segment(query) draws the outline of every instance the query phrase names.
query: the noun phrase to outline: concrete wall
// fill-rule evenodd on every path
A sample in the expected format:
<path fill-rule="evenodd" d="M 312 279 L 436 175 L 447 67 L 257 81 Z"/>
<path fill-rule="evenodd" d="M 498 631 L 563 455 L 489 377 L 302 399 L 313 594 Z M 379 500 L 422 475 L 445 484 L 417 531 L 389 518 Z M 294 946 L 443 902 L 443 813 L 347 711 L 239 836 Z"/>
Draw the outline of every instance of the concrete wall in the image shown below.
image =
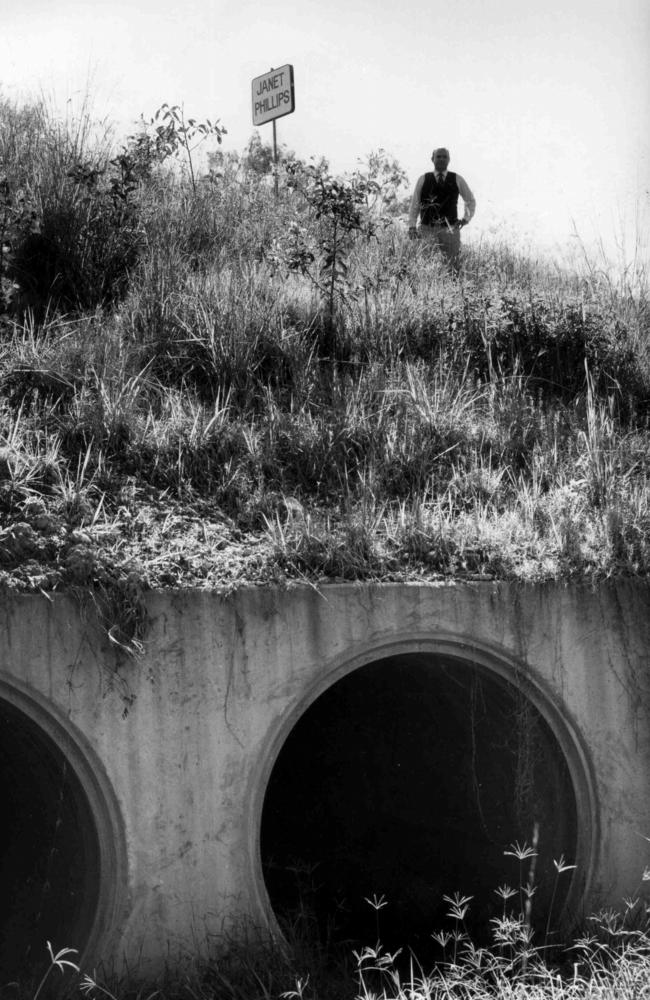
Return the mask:
<path fill-rule="evenodd" d="M 150 625 L 143 659 L 119 664 L 107 640 L 70 597 L 4 596 L 0 642 L 0 697 L 17 705 L 62 747 L 85 789 L 100 828 L 101 899 L 83 960 L 120 965 L 123 959 L 147 972 L 171 956 L 193 956 L 209 936 L 249 914 L 256 922 L 273 921 L 260 872 L 259 825 L 265 786 L 276 756 L 292 726 L 313 700 L 347 672 L 387 655 L 411 651 L 452 652 L 520 683 L 550 722 L 567 757 L 578 795 L 580 872 L 574 894 L 586 892 L 585 905 L 614 904 L 636 889 L 648 858 L 650 745 L 650 591 L 643 583 L 621 582 L 596 588 L 491 584 L 444 585 L 330 585 L 321 589 L 245 589 L 228 598 L 205 592 L 161 592 L 148 595 Z"/>

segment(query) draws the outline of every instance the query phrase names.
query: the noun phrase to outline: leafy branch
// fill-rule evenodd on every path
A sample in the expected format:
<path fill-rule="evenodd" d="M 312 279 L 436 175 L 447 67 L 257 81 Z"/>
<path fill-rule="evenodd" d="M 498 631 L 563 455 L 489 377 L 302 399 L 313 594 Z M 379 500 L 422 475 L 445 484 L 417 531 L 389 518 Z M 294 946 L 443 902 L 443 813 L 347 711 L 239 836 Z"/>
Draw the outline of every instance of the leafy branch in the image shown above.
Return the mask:
<path fill-rule="evenodd" d="M 321 293 L 328 332 L 333 331 L 337 297 L 344 300 L 349 267 L 349 256 L 356 236 L 363 235 L 369 238 L 374 235 L 375 227 L 368 214 L 367 208 L 368 196 L 376 192 L 376 183 L 369 178 L 356 174 L 349 178 L 335 178 L 324 164 L 306 165 L 299 160 L 287 163 L 288 187 L 302 195 L 320 227 L 313 247 L 308 247 L 302 235 L 302 227 L 296 224 L 289 227 L 284 247 L 276 249 L 276 259 L 290 270 L 299 271 L 311 279 Z"/>
<path fill-rule="evenodd" d="M 193 118 L 185 119 L 183 106 L 162 104 L 148 124 L 154 129 L 154 139 L 157 155 L 161 161 L 170 156 L 177 156 L 182 150 L 187 158 L 193 191 L 196 195 L 196 181 L 193 158 L 194 151 L 210 136 L 216 137 L 218 143 L 221 144 L 223 135 L 227 134 L 227 130 L 217 121 L 213 122 L 209 119 L 199 123 Z"/>

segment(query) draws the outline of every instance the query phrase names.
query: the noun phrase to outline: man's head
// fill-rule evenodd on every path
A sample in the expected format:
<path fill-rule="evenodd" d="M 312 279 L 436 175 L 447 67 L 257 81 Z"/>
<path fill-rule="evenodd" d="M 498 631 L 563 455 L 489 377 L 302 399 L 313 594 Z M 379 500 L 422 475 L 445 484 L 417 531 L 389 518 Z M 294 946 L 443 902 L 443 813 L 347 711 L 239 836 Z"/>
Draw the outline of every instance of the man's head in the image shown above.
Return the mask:
<path fill-rule="evenodd" d="M 450 159 L 449 151 L 443 147 L 439 147 L 434 149 L 431 157 L 436 173 L 446 173 Z"/>

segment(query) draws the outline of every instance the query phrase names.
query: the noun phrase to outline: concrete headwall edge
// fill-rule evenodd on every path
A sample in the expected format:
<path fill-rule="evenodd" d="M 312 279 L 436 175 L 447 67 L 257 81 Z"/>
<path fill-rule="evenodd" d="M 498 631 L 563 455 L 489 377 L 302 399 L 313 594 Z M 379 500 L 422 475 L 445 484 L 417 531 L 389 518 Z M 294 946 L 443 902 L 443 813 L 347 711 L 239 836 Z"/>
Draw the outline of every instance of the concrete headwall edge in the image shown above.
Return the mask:
<path fill-rule="evenodd" d="M 2 595 L 0 611 L 6 626 L 0 633 L 0 694 L 31 718 L 68 756 L 99 820 L 102 864 L 108 881 L 83 960 L 119 963 L 124 955 L 145 954 L 152 968 L 168 960 L 170 939 L 183 939 L 189 904 L 184 896 L 174 917 L 179 892 L 200 885 L 219 916 L 238 906 L 273 929 L 274 920 L 261 875 L 259 832 L 264 790 L 280 748 L 295 722 L 335 681 L 372 660 L 406 651 L 441 652 L 472 661 L 522 687 L 539 709 L 564 749 L 578 800 L 580 847 L 586 868 L 573 877 L 571 908 L 621 900 L 642 857 L 643 837 L 650 835 L 647 777 L 650 766 L 650 581 L 625 579 L 592 585 L 487 583 L 327 584 L 318 590 L 303 584 L 280 589 L 247 587 L 232 594 L 195 590 L 151 591 L 145 598 L 151 621 L 142 661 L 122 661 L 91 616 L 84 617 L 72 595 Z M 189 847 L 192 831 L 172 816 L 156 845 L 152 812 L 170 802 L 165 783 L 174 776 L 198 797 L 206 794 L 196 763 L 181 764 L 185 728 L 197 721 L 196 754 L 216 750 L 211 780 L 228 813 L 228 825 L 210 841 L 203 874 L 199 841 Z M 105 671 L 131 685 L 138 699 L 125 719 L 119 690 L 106 689 Z M 193 832 L 200 833 L 221 813 L 213 804 Z M 215 737 L 210 717 L 221 707 L 225 724 Z M 145 919 L 151 927 L 144 946 L 133 931 Z M 70 695 L 71 670 L 79 684 Z M 255 691 L 264 704 L 253 711 Z M 141 781 L 151 783 L 139 801 Z"/>

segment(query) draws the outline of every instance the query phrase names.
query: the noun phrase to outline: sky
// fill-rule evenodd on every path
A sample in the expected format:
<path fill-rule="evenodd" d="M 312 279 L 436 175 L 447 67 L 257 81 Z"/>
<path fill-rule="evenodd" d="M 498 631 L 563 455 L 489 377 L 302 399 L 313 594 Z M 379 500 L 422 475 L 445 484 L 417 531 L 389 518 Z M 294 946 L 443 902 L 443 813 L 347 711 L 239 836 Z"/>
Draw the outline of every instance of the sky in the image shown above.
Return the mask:
<path fill-rule="evenodd" d="M 451 150 L 450 168 L 463 175 L 477 199 L 477 216 L 466 233 L 476 239 L 494 232 L 529 245 L 557 249 L 601 242 L 609 256 L 629 260 L 636 246 L 646 244 L 650 210 L 650 3 L 646 0 L 449 0 L 439 4 L 417 0 L 134 0 L 0 0 L 0 96 L 20 100 L 42 94 L 60 114 L 73 113 L 89 98 L 94 116 L 115 122 L 118 136 L 130 132 L 141 115 L 150 118 L 162 103 L 182 104 L 188 117 L 218 119 L 228 130 L 222 149 L 241 151 L 253 133 L 251 86 L 253 78 L 289 62 L 294 68 L 296 109 L 276 122 L 278 140 L 304 158 L 326 156 L 334 172 L 353 171 L 370 152 L 383 147 L 407 171 L 410 187 L 430 166 L 431 149 L 442 144 Z M 258 128 L 263 142 L 272 142 L 272 124 Z"/>

